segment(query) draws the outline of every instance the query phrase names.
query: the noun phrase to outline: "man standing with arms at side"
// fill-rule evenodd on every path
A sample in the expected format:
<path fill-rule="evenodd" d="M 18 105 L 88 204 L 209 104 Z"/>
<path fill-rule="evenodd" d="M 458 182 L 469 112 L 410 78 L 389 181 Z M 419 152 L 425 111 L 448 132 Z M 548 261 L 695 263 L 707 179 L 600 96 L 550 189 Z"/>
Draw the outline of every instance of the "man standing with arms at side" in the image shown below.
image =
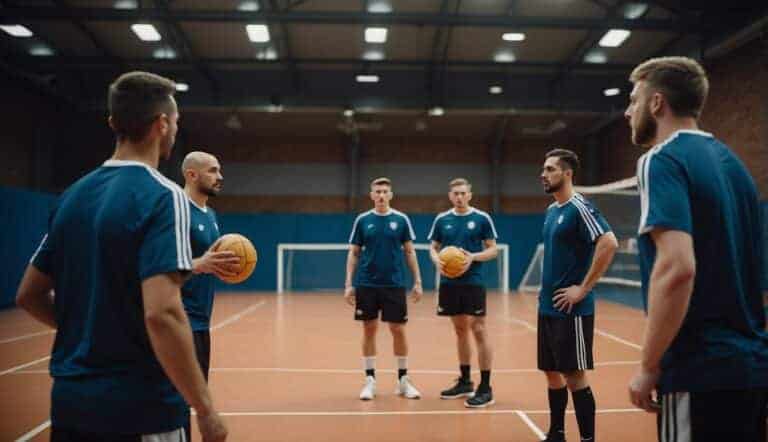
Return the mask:
<path fill-rule="evenodd" d="M 51 442 L 126 442 L 131 441 L 180 442 L 184 440 L 183 426 L 189 421 L 189 406 L 194 407 L 204 442 L 225 440 L 228 432 L 216 410 L 196 358 L 191 331 L 179 294 L 183 279 L 193 266 L 189 238 L 189 205 L 182 189 L 156 171 L 160 159 L 169 158 L 177 131 L 178 111 L 174 98 L 175 84 L 170 80 L 150 73 L 133 72 L 122 75 L 109 87 L 109 122 L 118 140 L 112 158 L 68 188 L 58 199 L 49 222 L 49 230 L 32 258 L 18 289 L 17 303 L 39 321 L 58 329 L 49 367 L 54 380 L 51 398 Z"/>
<path fill-rule="evenodd" d="M 639 246 L 643 292 L 648 316 L 645 330 L 640 370 L 628 386 L 632 404 L 648 411 L 659 413 L 659 440 L 663 442 L 766 441 L 766 404 L 768 400 L 768 337 L 761 288 L 764 257 L 760 207 L 755 183 L 745 167 L 727 145 L 698 128 L 698 120 L 707 96 L 709 84 L 705 71 L 695 60 L 683 57 L 666 57 L 649 60 L 636 67 L 629 79 L 634 85 L 626 115 L 632 130 L 632 143 L 650 150 L 638 160 L 637 174 L 641 198 L 641 217 L 639 225 Z M 658 394 L 655 402 L 651 395 L 654 389 Z"/>
<path fill-rule="evenodd" d="M 538 368 L 546 373 L 550 411 L 550 426 L 546 442 L 561 442 L 565 440 L 564 416 L 570 389 L 582 441 L 595 441 L 595 400 L 585 371 L 593 369 L 594 297 L 592 289 L 609 266 L 618 247 L 617 241 L 608 224 L 597 208 L 573 189 L 573 178 L 579 167 L 578 157 L 574 152 L 564 149 L 554 149 L 546 154 L 541 174 L 541 179 L 545 192 L 552 195 L 556 201 L 547 208 L 543 230 L 544 250 L 541 291 L 539 295 L 538 336 Z"/>

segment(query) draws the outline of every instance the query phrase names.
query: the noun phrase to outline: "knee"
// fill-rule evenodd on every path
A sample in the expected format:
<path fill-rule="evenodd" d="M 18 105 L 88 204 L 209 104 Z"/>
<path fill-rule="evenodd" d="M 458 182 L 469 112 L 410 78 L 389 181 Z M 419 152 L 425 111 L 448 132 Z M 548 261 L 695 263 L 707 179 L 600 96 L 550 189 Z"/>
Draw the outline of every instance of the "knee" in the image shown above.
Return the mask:
<path fill-rule="evenodd" d="M 392 335 L 403 336 L 405 332 L 405 329 L 404 324 L 394 323 L 390 323 L 389 326 L 390 332 L 391 330 Z"/>
<path fill-rule="evenodd" d="M 470 329 L 468 325 L 464 323 L 455 323 L 454 326 L 454 330 L 457 336 L 462 337 L 468 335 Z"/>
<path fill-rule="evenodd" d="M 472 331 L 476 338 L 483 338 L 485 337 L 486 327 L 484 323 L 483 322 L 475 321 L 473 323 L 471 327 Z"/>
<path fill-rule="evenodd" d="M 582 370 L 564 373 L 565 380 L 569 389 L 572 391 L 581 389 L 587 386 L 586 372 Z"/>
<path fill-rule="evenodd" d="M 363 328 L 365 336 L 373 336 L 377 333 L 378 326 L 377 322 L 373 321 L 368 321 L 370 322 L 364 322 Z"/>

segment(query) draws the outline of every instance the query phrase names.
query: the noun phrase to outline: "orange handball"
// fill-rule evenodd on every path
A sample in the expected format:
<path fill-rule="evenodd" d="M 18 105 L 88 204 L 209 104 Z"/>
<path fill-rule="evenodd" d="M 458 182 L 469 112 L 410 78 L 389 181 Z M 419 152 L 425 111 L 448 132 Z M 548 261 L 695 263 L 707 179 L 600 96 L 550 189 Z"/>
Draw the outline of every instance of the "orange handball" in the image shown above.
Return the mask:
<path fill-rule="evenodd" d="M 225 282 L 231 284 L 236 284 L 244 281 L 250 277 L 254 270 L 257 262 L 257 253 L 255 248 L 249 239 L 239 234 L 234 233 L 230 234 L 226 234 L 221 237 L 216 251 L 232 251 L 239 259 L 241 263 L 232 265 L 230 270 L 236 274 L 230 277 L 220 277 Z"/>
<path fill-rule="evenodd" d="M 457 278 L 466 264 L 466 257 L 460 249 L 454 246 L 447 246 L 440 251 L 439 258 L 444 264 L 444 272 L 447 277 L 452 278 Z"/>

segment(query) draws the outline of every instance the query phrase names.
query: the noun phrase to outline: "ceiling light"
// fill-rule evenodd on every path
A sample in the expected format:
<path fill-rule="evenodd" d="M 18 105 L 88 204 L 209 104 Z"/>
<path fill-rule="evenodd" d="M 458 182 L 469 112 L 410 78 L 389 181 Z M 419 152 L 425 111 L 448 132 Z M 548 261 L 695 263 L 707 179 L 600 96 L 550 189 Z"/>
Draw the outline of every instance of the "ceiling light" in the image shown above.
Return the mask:
<path fill-rule="evenodd" d="M 256 57 L 259 60 L 274 60 L 278 58 L 278 55 L 276 49 L 272 47 L 268 47 L 270 48 L 265 48 L 258 51 L 257 50 Z"/>
<path fill-rule="evenodd" d="M 153 50 L 153 57 L 157 59 L 175 59 L 177 55 L 175 51 L 171 48 L 167 47 L 161 47 Z"/>
<path fill-rule="evenodd" d="M 379 27 L 370 27 L 365 29 L 365 41 L 368 43 L 385 43 L 387 39 L 387 28 Z"/>
<path fill-rule="evenodd" d="M 526 37 L 524 33 L 518 33 L 510 32 L 508 33 L 504 33 L 501 38 L 505 41 L 516 42 L 525 40 Z"/>
<path fill-rule="evenodd" d="M 138 8 L 138 4 L 137 0 L 118 0 L 114 2 L 114 8 L 117 9 L 128 10 L 132 9 L 136 9 Z"/>
<path fill-rule="evenodd" d="M 255 1 L 241 1 L 237 8 L 239 11 L 254 12 L 259 10 L 260 8 L 259 2 Z"/>
<path fill-rule="evenodd" d="M 344 117 L 350 118 L 354 116 L 355 112 L 352 108 L 346 108 L 343 112 Z"/>
<path fill-rule="evenodd" d="M 442 107 L 437 106 L 428 110 L 428 115 L 433 116 L 440 116 L 444 115 L 445 111 Z"/>
<path fill-rule="evenodd" d="M 265 43 L 270 41 L 270 36 L 269 31 L 267 25 L 261 24 L 250 24 L 246 25 L 246 29 L 248 36 L 249 40 L 256 43 Z"/>
<path fill-rule="evenodd" d="M 629 30 L 619 29 L 611 29 L 599 40 L 599 45 L 603 47 L 618 47 L 629 37 L 631 33 Z"/>
<path fill-rule="evenodd" d="M 513 62 L 517 59 L 516 58 L 513 52 L 506 50 L 502 50 L 504 51 L 498 51 L 494 56 L 494 61 L 501 63 L 509 63 Z"/>
<path fill-rule="evenodd" d="M 496 85 L 489 87 L 489 93 L 495 95 L 500 94 L 503 92 L 503 88 L 500 86 Z"/>
<path fill-rule="evenodd" d="M 603 94 L 608 97 L 617 95 L 621 92 L 619 88 L 608 88 L 603 91 Z"/>
<path fill-rule="evenodd" d="M 151 24 L 134 24 L 130 27 L 136 35 L 143 41 L 161 41 L 161 36 L 155 27 Z"/>
<path fill-rule="evenodd" d="M 356 81 L 360 83 L 375 83 L 379 82 L 379 77 L 378 75 L 370 74 L 361 74 L 356 76 Z"/>
<path fill-rule="evenodd" d="M 625 18 L 632 20 L 637 19 L 645 15 L 649 8 L 648 4 L 644 3 L 636 3 L 632 2 L 625 5 L 623 9 L 623 14 Z"/>
<path fill-rule="evenodd" d="M 384 51 L 379 49 L 368 49 L 364 51 L 363 57 L 365 60 L 374 61 L 379 61 L 384 59 L 385 57 Z"/>
<path fill-rule="evenodd" d="M 180 92 L 186 92 L 189 90 L 189 86 L 187 83 L 179 82 L 177 83 L 176 84 L 176 90 Z"/>
<path fill-rule="evenodd" d="M 15 37 L 24 38 L 32 37 L 34 35 L 32 31 L 23 25 L 17 24 L 13 24 L 11 25 L 0 25 L 0 29 L 10 35 Z"/>
<path fill-rule="evenodd" d="M 367 9 L 369 13 L 391 13 L 393 9 L 391 5 L 388 1 L 384 0 L 377 0 L 379 1 L 373 0 L 368 2 L 368 9 Z"/>
<path fill-rule="evenodd" d="M 602 51 L 598 50 L 593 50 L 584 55 L 584 62 L 594 64 L 602 64 L 607 62 L 607 58 L 606 54 Z"/>
<path fill-rule="evenodd" d="M 41 44 L 33 46 L 29 49 L 29 53 L 34 56 L 50 56 L 54 55 L 53 49 L 48 46 Z"/>

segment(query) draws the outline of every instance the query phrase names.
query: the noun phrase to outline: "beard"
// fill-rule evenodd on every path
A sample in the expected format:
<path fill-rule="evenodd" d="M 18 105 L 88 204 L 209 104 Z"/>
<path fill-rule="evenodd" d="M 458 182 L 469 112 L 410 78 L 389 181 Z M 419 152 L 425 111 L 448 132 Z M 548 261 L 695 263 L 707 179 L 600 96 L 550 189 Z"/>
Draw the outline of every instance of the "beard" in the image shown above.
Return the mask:
<path fill-rule="evenodd" d="M 202 186 L 202 185 L 198 187 L 199 192 L 210 197 L 214 197 L 218 195 L 221 189 L 217 189 L 214 185 L 208 186 Z"/>
<path fill-rule="evenodd" d="M 632 143 L 638 146 L 649 147 L 656 135 L 657 129 L 657 124 L 655 119 L 651 115 L 649 107 L 645 106 L 642 111 L 638 116 L 637 126 L 632 129 Z"/>
<path fill-rule="evenodd" d="M 545 193 L 550 194 L 551 194 L 555 193 L 561 189 L 563 185 L 563 181 L 561 180 L 560 182 L 553 184 L 546 184 L 544 185 L 544 189 Z"/>

